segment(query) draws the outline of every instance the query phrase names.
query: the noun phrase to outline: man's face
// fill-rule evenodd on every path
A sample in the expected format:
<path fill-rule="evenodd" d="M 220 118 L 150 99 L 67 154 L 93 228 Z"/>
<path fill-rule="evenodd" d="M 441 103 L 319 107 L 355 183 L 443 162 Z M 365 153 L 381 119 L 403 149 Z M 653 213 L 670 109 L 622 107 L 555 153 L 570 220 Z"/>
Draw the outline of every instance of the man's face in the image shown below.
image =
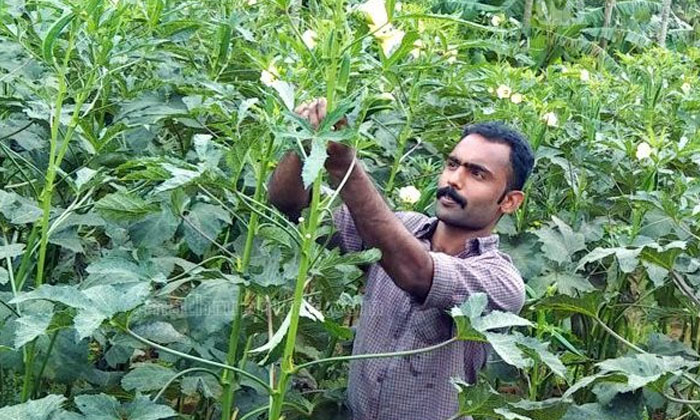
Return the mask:
<path fill-rule="evenodd" d="M 470 134 L 462 139 L 451 152 L 445 163 L 444 169 L 438 182 L 438 198 L 436 206 L 436 214 L 438 219 L 448 224 L 472 230 L 482 229 L 495 222 L 502 213 L 511 211 L 507 198 L 499 203 L 506 189 L 511 169 L 510 158 L 510 145 L 489 141 L 478 134 Z"/>

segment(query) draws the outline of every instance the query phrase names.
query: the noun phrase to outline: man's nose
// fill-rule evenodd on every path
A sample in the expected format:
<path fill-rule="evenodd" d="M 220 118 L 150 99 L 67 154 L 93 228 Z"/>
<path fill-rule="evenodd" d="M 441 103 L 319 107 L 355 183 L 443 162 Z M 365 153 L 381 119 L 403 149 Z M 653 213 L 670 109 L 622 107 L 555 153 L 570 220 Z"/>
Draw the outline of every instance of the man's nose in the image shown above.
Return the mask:
<path fill-rule="evenodd" d="M 463 182 L 463 176 L 462 172 L 464 168 L 461 167 L 448 173 L 447 184 L 453 188 L 458 191 L 461 190 Z"/>

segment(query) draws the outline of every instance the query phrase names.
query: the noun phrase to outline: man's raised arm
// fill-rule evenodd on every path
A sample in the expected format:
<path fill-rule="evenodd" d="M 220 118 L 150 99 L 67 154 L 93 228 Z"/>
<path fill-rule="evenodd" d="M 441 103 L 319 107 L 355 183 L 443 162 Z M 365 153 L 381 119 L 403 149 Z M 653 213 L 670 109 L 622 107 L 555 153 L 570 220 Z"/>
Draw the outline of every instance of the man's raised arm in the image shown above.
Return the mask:
<path fill-rule="evenodd" d="M 300 157 L 293 151 L 289 151 L 282 159 L 275 170 L 268 185 L 268 198 L 270 203 L 286 215 L 291 220 L 295 222 L 297 221 L 303 209 L 308 206 L 310 199 L 310 190 L 304 188 L 301 175 L 302 167 L 302 163 Z"/>

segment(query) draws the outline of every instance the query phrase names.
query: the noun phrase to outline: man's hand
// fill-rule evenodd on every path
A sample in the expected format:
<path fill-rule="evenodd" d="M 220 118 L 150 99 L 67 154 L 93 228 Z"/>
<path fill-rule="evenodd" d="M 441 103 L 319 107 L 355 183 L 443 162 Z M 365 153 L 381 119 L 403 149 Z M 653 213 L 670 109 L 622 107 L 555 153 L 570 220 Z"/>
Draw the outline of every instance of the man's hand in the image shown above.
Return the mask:
<path fill-rule="evenodd" d="M 327 102 L 325 98 L 319 98 L 308 102 L 303 103 L 296 108 L 294 112 L 303 118 L 308 120 L 313 129 L 317 130 L 327 113 Z"/>
<path fill-rule="evenodd" d="M 354 150 L 350 147 L 340 143 L 329 141 L 327 147 L 328 158 L 325 166 L 332 178 L 342 178 L 354 160 L 355 155 Z M 295 113 L 308 121 L 314 130 L 318 129 L 327 114 L 327 100 L 324 98 L 320 98 L 307 102 L 303 103 L 295 109 Z M 333 129 L 338 130 L 348 126 L 347 119 L 344 117 L 334 125 Z"/>

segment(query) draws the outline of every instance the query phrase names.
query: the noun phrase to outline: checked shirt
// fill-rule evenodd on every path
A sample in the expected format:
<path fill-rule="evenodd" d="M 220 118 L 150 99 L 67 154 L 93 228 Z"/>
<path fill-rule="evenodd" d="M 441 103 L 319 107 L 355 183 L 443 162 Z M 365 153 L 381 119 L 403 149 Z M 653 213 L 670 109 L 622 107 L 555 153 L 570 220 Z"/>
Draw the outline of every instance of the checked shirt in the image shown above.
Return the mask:
<path fill-rule="evenodd" d="M 489 309 L 518 313 L 525 301 L 524 284 L 510 257 L 498 250 L 498 235 L 493 235 L 469 240 L 460 254 L 453 256 L 438 252 L 430 252 L 434 265 L 432 286 L 424 302 L 420 304 L 408 293 L 397 287 L 377 262 L 367 270 L 367 281 L 356 335 L 353 346 L 353 354 L 381 353 L 422 348 L 448 340 L 455 332 L 453 322 L 448 312 L 452 307 L 460 305 L 473 293 L 482 292 L 488 294 Z M 459 341 L 431 352 L 411 356 L 351 361 L 348 390 L 348 398 L 354 420 L 443 420 L 455 415 L 458 407 L 456 388 L 450 382 L 450 377 L 459 377 L 470 383 L 476 382 L 478 371 L 485 365 L 489 348 L 483 343 Z M 348 208 L 344 206 L 333 214 L 342 252 L 356 252 L 364 248 Z M 395 214 L 429 251 L 431 237 L 437 225 L 437 219 L 413 212 L 399 212 Z"/>

